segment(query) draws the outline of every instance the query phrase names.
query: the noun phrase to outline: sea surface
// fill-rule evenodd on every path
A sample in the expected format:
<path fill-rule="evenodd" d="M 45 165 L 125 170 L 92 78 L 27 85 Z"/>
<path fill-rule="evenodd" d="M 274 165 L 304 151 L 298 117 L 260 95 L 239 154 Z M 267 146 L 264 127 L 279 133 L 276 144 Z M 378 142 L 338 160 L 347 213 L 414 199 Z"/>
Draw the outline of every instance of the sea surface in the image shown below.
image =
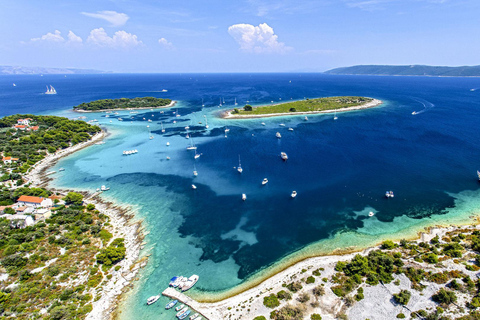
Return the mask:
<path fill-rule="evenodd" d="M 103 197 L 132 207 L 145 228 L 147 244 L 141 255 L 151 254 L 149 263 L 121 306 L 121 319 L 172 319 L 174 311 L 164 311 L 165 297 L 153 306 L 145 306 L 146 299 L 164 290 L 172 276 L 198 274 L 201 278 L 189 294 L 200 300 L 213 300 L 231 295 L 303 258 L 347 248 L 362 248 L 386 239 L 413 236 L 426 226 L 467 222 L 480 208 L 480 185 L 475 173 L 480 166 L 480 78 L 393 77 L 385 76 L 341 76 L 313 74 L 108 74 L 90 75 L 0 76 L 0 114 L 5 115 L 20 113 L 53 114 L 71 117 L 86 116 L 88 120 L 95 120 L 110 133 L 103 145 L 96 145 L 80 151 L 60 161 L 56 168 L 64 167 L 65 171 L 55 174 L 54 187 L 93 191 L 103 185 L 111 188 Z M 218 117 L 220 111 L 247 104 L 258 105 L 285 101 L 339 95 L 355 95 L 376 98 L 384 102 L 381 106 L 365 110 L 337 114 L 337 120 L 330 114 L 300 116 L 242 120 L 225 120 Z M 131 112 L 78 114 L 71 111 L 73 105 L 97 99 L 141 96 L 169 98 L 179 101 L 173 108 Z M 54 85 L 58 95 L 44 95 L 45 85 Z M 123 156 L 122 151 L 138 149 L 137 155 Z M 194 160 L 195 151 L 185 149 L 194 144 L 201 157 Z M 387 190 L 394 191 L 395 197 L 387 200 L 384 195 Z M 286 163 L 279 158 L 282 151 L 288 153 L 289 159 Z M 299 194 L 294 200 L 290 195 L 294 189 Z M 237 173 L 240 157 L 243 173 Z M 263 178 L 268 178 L 268 184 L 261 186 Z M 246 202 L 241 199 L 243 192 L 248 196 Z M 276 131 L 281 133 L 282 139 L 275 138 Z"/>

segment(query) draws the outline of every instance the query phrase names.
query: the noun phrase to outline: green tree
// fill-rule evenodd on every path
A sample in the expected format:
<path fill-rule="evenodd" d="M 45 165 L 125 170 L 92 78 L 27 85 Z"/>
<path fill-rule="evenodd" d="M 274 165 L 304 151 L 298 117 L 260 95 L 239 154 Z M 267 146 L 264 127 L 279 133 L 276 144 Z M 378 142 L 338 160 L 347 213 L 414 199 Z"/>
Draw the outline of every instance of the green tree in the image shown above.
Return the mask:
<path fill-rule="evenodd" d="M 310 317 L 311 320 L 322 320 L 322 318 L 320 314 L 312 314 Z"/>
<path fill-rule="evenodd" d="M 83 195 L 80 194 L 75 192 L 70 192 L 62 199 L 67 203 L 65 204 L 82 205 L 83 201 Z"/>
<path fill-rule="evenodd" d="M 432 296 L 432 300 L 438 303 L 447 305 L 452 303 L 456 302 L 457 298 L 454 292 L 452 291 L 447 290 L 443 288 L 441 288 L 437 293 Z"/>
<path fill-rule="evenodd" d="M 263 302 L 264 305 L 268 308 L 272 308 L 272 309 L 277 307 L 281 304 L 280 303 L 278 299 L 274 294 L 270 294 L 269 296 L 265 296 Z"/>
<path fill-rule="evenodd" d="M 252 106 L 247 104 L 247 105 L 244 106 L 244 111 L 252 111 L 253 110 Z"/>
<path fill-rule="evenodd" d="M 411 293 L 407 290 L 402 290 L 397 294 L 393 294 L 394 300 L 398 303 L 403 305 L 407 305 L 411 296 Z"/>
<path fill-rule="evenodd" d="M 16 213 L 14 209 L 10 207 L 5 208 L 3 211 L 5 214 L 14 214 Z"/>

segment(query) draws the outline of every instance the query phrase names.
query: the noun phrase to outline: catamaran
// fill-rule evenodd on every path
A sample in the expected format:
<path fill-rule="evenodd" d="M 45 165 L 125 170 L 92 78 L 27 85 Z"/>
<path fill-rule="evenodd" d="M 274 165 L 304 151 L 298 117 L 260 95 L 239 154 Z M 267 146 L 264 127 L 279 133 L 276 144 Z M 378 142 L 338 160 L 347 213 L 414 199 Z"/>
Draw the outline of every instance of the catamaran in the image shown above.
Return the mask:
<path fill-rule="evenodd" d="M 243 170 L 241 166 L 240 155 L 239 156 L 239 167 L 238 165 L 237 170 L 240 174 L 241 172 L 242 174 Z"/>
<path fill-rule="evenodd" d="M 57 93 L 54 87 L 50 85 L 50 89 L 47 85 L 46 88 L 47 86 L 47 92 L 46 90 L 45 94 L 57 94 Z"/>

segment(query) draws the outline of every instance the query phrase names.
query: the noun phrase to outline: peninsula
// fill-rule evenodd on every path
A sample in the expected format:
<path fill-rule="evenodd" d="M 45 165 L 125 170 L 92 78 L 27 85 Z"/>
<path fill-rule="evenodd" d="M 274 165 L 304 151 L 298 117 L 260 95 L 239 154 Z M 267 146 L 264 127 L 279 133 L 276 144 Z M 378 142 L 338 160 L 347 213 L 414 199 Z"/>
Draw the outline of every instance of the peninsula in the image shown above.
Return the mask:
<path fill-rule="evenodd" d="M 304 115 L 320 113 L 330 113 L 338 111 L 340 112 L 364 109 L 374 107 L 382 104 L 382 101 L 373 98 L 353 96 L 340 96 L 336 97 L 328 97 L 295 101 L 283 103 L 253 107 L 250 105 L 245 105 L 243 109 L 236 108 L 228 111 L 222 114 L 222 118 L 229 119 L 256 118 L 291 115 Z"/>
<path fill-rule="evenodd" d="M 115 110 L 147 109 L 163 107 L 169 107 L 174 105 L 175 101 L 168 99 L 149 97 L 139 97 L 131 99 L 127 98 L 113 99 L 106 99 L 98 100 L 81 104 L 73 107 L 74 111 L 83 112 L 93 112 Z"/>

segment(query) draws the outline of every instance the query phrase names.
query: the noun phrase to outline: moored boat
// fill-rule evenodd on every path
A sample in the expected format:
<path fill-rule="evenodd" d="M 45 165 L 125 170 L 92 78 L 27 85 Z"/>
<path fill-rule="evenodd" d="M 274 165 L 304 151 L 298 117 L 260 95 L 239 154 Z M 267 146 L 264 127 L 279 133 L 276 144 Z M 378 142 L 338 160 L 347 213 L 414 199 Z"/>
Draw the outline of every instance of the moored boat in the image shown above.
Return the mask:
<path fill-rule="evenodd" d="M 198 313 L 193 314 L 195 315 L 190 316 L 189 320 L 190 318 L 190 320 L 194 320 L 198 318 L 199 316 L 200 318 L 200 314 Z"/>
<path fill-rule="evenodd" d="M 179 316 L 178 315 L 178 319 L 179 319 L 181 320 L 186 318 L 191 312 L 192 311 L 188 310 L 186 311 L 182 314 Z"/>
<path fill-rule="evenodd" d="M 266 178 L 264 178 L 262 182 L 262 185 L 264 185 L 268 183 L 268 179 Z"/>
<path fill-rule="evenodd" d="M 197 275 L 192 275 L 192 276 L 188 278 L 188 280 L 181 284 L 179 287 L 180 288 L 182 292 L 186 291 L 193 287 L 197 282 L 199 278 L 199 276 Z"/>
<path fill-rule="evenodd" d="M 278 132 L 276 132 L 276 137 L 280 139 L 281 138 L 281 134 Z"/>
<path fill-rule="evenodd" d="M 178 300 L 174 300 L 170 301 L 170 302 L 166 304 L 165 309 L 167 309 L 167 310 L 175 306 L 178 302 Z"/>
<path fill-rule="evenodd" d="M 297 192 L 295 191 L 294 190 L 291 194 L 291 197 L 294 198 L 297 196 Z"/>
<path fill-rule="evenodd" d="M 387 198 L 393 198 L 394 196 L 394 195 L 393 191 L 386 191 L 385 196 Z"/>
<path fill-rule="evenodd" d="M 246 194 L 242 194 L 242 199 L 244 202 L 247 198 Z"/>
<path fill-rule="evenodd" d="M 197 189 L 196 185 L 192 184 L 192 189 L 195 190 Z"/>
<path fill-rule="evenodd" d="M 150 305 L 156 302 L 160 297 L 160 295 L 155 295 L 157 296 L 152 296 L 147 299 L 147 305 Z"/>
<path fill-rule="evenodd" d="M 107 191 L 111 188 L 108 187 L 108 188 L 104 185 L 102 185 L 100 189 L 102 190 L 100 191 Z"/>
<path fill-rule="evenodd" d="M 177 319 L 178 318 L 183 314 L 189 310 L 190 309 L 186 306 L 182 305 L 183 307 L 176 315 Z"/>
<path fill-rule="evenodd" d="M 285 152 L 281 152 L 281 159 L 285 161 L 288 160 L 288 156 Z"/>
<path fill-rule="evenodd" d="M 480 182 L 480 171 L 478 170 L 477 169 L 477 175 Z"/>
<path fill-rule="evenodd" d="M 174 309 L 177 311 L 178 311 L 182 310 L 185 306 L 186 305 L 182 304 L 178 306 Z"/>
<path fill-rule="evenodd" d="M 241 172 L 242 174 L 243 170 L 241 166 L 240 155 L 239 156 L 239 167 L 238 165 L 237 170 L 240 174 Z"/>
<path fill-rule="evenodd" d="M 288 128 L 288 131 L 294 131 L 294 129 L 292 128 Z"/>

